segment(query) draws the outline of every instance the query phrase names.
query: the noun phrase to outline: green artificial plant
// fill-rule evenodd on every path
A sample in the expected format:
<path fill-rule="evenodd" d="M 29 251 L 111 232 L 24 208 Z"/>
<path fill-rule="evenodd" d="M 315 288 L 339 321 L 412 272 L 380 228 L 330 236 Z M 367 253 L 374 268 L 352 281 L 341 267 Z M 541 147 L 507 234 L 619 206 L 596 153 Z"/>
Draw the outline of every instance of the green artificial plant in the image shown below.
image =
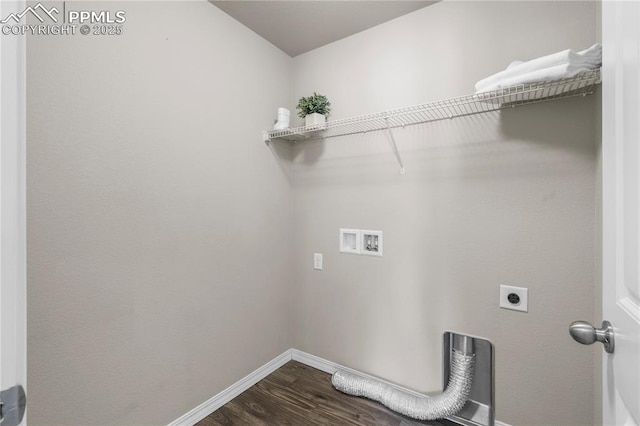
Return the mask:
<path fill-rule="evenodd" d="M 314 92 L 312 96 L 300 98 L 297 106 L 298 112 L 298 116 L 302 118 L 308 115 L 313 113 L 317 113 L 321 114 L 325 116 L 329 115 L 331 108 L 331 104 L 327 97 L 318 93 Z"/>

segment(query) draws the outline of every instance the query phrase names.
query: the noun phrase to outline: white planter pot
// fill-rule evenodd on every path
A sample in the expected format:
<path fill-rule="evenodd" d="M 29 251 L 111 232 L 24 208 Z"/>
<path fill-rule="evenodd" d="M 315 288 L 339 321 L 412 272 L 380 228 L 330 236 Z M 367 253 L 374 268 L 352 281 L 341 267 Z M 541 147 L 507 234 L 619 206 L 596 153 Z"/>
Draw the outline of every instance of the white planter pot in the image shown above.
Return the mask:
<path fill-rule="evenodd" d="M 317 113 L 313 113 L 306 116 L 305 117 L 305 126 L 308 127 L 319 127 L 323 126 L 326 122 L 326 118 L 324 115 Z"/>

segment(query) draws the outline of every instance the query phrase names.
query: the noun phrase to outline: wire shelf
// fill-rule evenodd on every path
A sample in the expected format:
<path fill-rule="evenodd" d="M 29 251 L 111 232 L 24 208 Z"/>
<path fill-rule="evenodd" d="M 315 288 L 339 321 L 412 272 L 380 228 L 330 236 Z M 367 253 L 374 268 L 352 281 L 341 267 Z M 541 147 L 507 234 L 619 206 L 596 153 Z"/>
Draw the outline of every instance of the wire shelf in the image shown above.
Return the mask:
<path fill-rule="evenodd" d="M 384 130 L 478 114 L 518 106 L 578 96 L 586 96 L 593 93 L 595 85 L 600 82 L 600 70 L 593 70 L 571 78 L 548 82 L 526 84 L 522 84 L 498 90 L 474 94 L 371 114 L 331 121 L 319 125 L 308 127 L 304 126 L 282 130 L 264 132 L 263 138 L 266 143 L 275 140 L 299 141 L 308 139 L 329 138 L 339 136 Z"/>

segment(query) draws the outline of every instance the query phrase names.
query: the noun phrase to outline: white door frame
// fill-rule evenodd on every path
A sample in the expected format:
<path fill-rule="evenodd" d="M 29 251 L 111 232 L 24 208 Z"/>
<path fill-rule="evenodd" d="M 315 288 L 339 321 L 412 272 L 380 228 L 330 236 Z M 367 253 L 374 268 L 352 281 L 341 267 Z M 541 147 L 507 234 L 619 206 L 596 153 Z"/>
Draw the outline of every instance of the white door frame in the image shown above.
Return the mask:
<path fill-rule="evenodd" d="M 603 414 L 602 425 L 636 425 L 640 420 L 640 369 L 638 355 L 640 351 L 640 311 L 637 292 L 640 279 L 638 272 L 640 229 L 638 220 L 640 180 L 638 173 L 640 166 L 640 128 L 637 123 L 637 116 L 640 111 L 640 79 L 637 74 L 640 67 L 640 4 L 636 2 L 616 1 L 602 1 L 603 79 L 602 116 L 602 198 L 603 226 L 602 293 L 603 319 L 611 321 L 615 332 L 615 353 L 605 354 L 603 360 Z"/>
<path fill-rule="evenodd" d="M 19 384 L 26 390 L 26 214 L 26 177 L 25 173 L 26 157 L 26 87 L 25 36 L 10 36 L 0 35 L 0 233 L 1 237 L 0 258 L 0 389 L 6 389 Z M 0 16 L 4 17 L 13 12 L 19 12 L 25 9 L 25 0 L 15 1 L 0 0 Z M 25 416 L 20 424 L 27 424 Z"/>

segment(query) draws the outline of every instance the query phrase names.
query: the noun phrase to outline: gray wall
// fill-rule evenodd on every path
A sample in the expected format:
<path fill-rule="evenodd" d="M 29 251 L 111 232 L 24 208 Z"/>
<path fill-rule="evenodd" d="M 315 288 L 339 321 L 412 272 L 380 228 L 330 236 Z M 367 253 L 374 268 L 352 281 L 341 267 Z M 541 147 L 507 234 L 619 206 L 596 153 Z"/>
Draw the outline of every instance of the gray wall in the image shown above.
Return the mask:
<path fill-rule="evenodd" d="M 291 193 L 286 168 L 260 140 L 260 132 L 272 125 L 276 107 L 290 100 L 291 59 L 207 2 L 163 2 L 66 3 L 77 10 L 125 10 L 128 18 L 123 36 L 30 37 L 28 41 L 28 307 L 29 424 L 35 425 L 167 424 L 291 347 L 290 249 Z"/>
<path fill-rule="evenodd" d="M 495 345 L 497 419 L 512 424 L 594 424 L 595 350 L 575 344 L 567 334 L 568 323 L 581 317 L 595 322 L 594 266 L 596 153 L 595 98 L 565 100 L 395 131 L 407 172 L 401 176 L 385 134 L 359 135 L 301 144 L 294 147 L 294 347 L 423 392 L 441 389 L 441 344 L 443 331 L 450 330 L 489 338 Z M 570 47 L 585 48 L 596 42 L 596 2 L 444 2 L 295 58 L 293 101 L 315 90 L 331 98 L 335 119 L 471 93 L 476 81 L 507 66 L 514 58 L 526 59 Z M 384 259 L 338 253 L 338 228 L 384 230 Z M 529 287 L 529 313 L 522 313 L 498 308 L 499 284 Z M 324 271 L 313 271 L 312 253 L 324 253 Z"/>

